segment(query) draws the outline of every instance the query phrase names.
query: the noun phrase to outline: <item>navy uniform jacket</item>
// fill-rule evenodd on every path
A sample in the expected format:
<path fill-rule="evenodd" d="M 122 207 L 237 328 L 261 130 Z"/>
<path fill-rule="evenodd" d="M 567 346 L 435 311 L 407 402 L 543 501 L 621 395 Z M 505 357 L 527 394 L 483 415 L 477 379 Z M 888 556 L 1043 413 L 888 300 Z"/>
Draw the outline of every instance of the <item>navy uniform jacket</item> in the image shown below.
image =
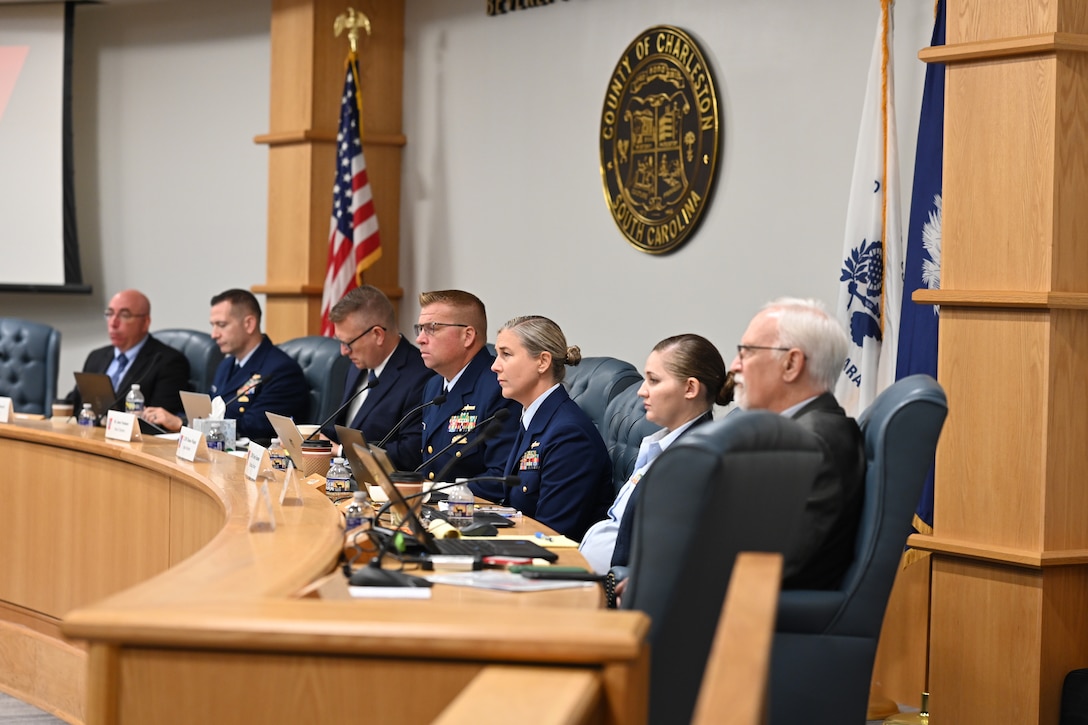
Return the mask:
<path fill-rule="evenodd" d="M 384 438 L 402 418 L 422 402 L 424 385 L 434 374 L 424 363 L 417 348 L 402 336 L 382 372 L 377 385 L 366 393 L 366 399 L 351 422 L 345 423 L 343 411 L 336 422 L 361 431 L 366 441 L 376 444 Z M 419 422 L 422 410 L 410 418 L 384 446 L 392 462 L 398 470 L 414 470 L 422 461 L 421 450 L 422 428 Z M 351 365 L 347 372 L 341 406 L 355 392 L 360 376 L 365 372 Z M 337 441 L 334 425 L 330 423 L 323 431 L 331 440 Z"/>
<path fill-rule="evenodd" d="M 260 440 L 270 439 L 276 434 L 265 413 L 271 412 L 298 419 L 306 414 L 309 406 L 309 386 L 297 362 L 273 344 L 265 334 L 261 343 L 241 370 L 235 369 L 233 356 L 227 356 L 218 367 L 209 393 L 213 398 L 218 395 L 227 403 L 255 375 L 259 375 L 263 382 L 250 391 L 227 405 L 225 418 L 236 420 L 237 436 Z"/>
<path fill-rule="evenodd" d="M 159 407 L 178 414 L 182 409 L 179 391 L 188 388 L 190 367 L 187 358 L 180 352 L 149 335 L 139 353 L 129 366 L 116 391 L 120 399 L 111 407 L 117 410 L 124 410 L 124 396 L 134 383 L 139 384 L 147 407 Z M 84 372 L 106 373 L 114 357 L 114 349 L 111 345 L 93 350 L 88 356 L 83 367 Z M 77 413 L 82 407 L 82 400 L 77 387 L 65 398 L 74 405 Z"/>
<path fill-rule="evenodd" d="M 520 485 L 508 490 L 505 503 L 572 539 L 579 540 L 591 524 L 603 518 L 613 494 L 610 459 L 604 442 L 592 421 L 569 396 L 565 388 L 561 385 L 547 396 L 510 453 L 505 472 L 520 477 Z"/>
<path fill-rule="evenodd" d="M 826 589 L 836 587 L 852 562 L 864 492 L 865 459 L 862 435 L 855 419 L 847 417 L 831 393 L 824 393 L 794 414 L 794 419 L 821 439 L 825 445 L 825 456 L 803 513 L 802 535 L 785 557 L 783 575 L 783 588 L 800 589 Z"/>
<path fill-rule="evenodd" d="M 442 405 L 425 407 L 423 414 L 422 445 L 422 460 L 425 462 L 447 446 L 456 438 L 466 434 L 464 443 L 456 443 L 435 460 L 427 463 L 422 469 L 425 479 L 432 479 L 457 455 L 458 461 L 444 477 L 449 482 L 459 477 L 502 476 L 518 429 L 518 404 L 502 397 L 496 374 L 489 369 L 495 359 L 486 348 L 482 348 L 471 361 Z M 498 433 L 482 444 L 472 445 L 478 434 L 474 432 L 477 425 L 503 408 L 509 409 L 510 414 Z M 434 374 L 425 387 L 420 403 L 431 400 L 441 393 L 444 383 L 442 375 Z M 460 449 L 466 450 L 462 456 Z"/>

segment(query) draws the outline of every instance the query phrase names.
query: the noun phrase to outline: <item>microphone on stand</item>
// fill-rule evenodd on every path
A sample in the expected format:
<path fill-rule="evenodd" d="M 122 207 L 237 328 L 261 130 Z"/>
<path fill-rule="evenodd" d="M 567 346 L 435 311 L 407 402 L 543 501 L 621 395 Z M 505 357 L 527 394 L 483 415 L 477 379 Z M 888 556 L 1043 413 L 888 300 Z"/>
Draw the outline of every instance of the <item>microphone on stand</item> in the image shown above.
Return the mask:
<path fill-rule="evenodd" d="M 425 408 L 432 405 L 442 405 L 446 400 L 448 395 L 441 393 L 434 398 L 412 409 L 385 435 L 377 445 L 380 448 L 384 448 L 385 444 L 397 433 L 411 416 L 421 411 Z"/>
<path fill-rule="evenodd" d="M 477 436 L 459 452 L 463 452 L 475 447 L 497 434 L 503 422 L 510 416 L 509 408 L 499 408 L 494 414 L 478 424 L 474 430 L 454 437 L 451 442 L 421 464 L 413 471 L 418 473 L 454 446 L 463 443 L 472 432 L 478 432 Z M 456 455 L 440 472 L 436 477 L 436 480 L 442 480 L 458 459 Z"/>
<path fill-rule="evenodd" d="M 513 488 L 520 485 L 520 477 L 513 475 L 508 476 L 480 476 L 452 482 L 445 482 L 441 485 L 434 486 L 430 489 L 407 495 L 402 495 L 402 499 L 406 502 L 448 489 L 458 485 L 479 482 L 501 482 L 507 487 Z M 398 502 L 389 499 L 378 509 L 374 516 L 375 521 L 388 511 L 391 506 Z"/>
<path fill-rule="evenodd" d="M 378 386 L 379 378 L 373 378 L 361 387 L 324 421 L 318 427 L 318 428 L 305 438 L 303 443 L 312 439 L 319 434 L 322 429 L 348 407 L 360 395 L 365 391 Z"/>
<path fill-rule="evenodd" d="M 224 407 L 229 407 L 229 405 L 238 400 L 242 396 L 252 391 L 259 385 L 269 382 L 270 378 L 263 378 L 253 381 L 252 381 L 241 389 L 232 397 L 224 403 Z"/>

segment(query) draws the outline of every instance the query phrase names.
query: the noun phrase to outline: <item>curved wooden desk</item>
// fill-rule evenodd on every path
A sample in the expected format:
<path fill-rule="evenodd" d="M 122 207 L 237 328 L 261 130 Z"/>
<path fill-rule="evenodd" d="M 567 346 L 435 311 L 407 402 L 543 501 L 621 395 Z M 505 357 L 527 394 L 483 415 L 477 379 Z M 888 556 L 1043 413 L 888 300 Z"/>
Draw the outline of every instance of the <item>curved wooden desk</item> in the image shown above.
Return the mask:
<path fill-rule="evenodd" d="M 485 667 L 496 662 L 529 667 L 543 664 L 589 671 L 600 685 L 597 721 L 638 722 L 645 718 L 647 619 L 639 613 L 594 610 L 596 599 L 476 593 L 449 587 L 430 601 L 333 601 L 294 598 L 297 593 L 334 568 L 342 546 L 342 517 L 320 491 L 305 490 L 303 507 L 276 508 L 277 530 L 269 534 L 249 534 L 246 522 L 257 489 L 243 478 L 241 459 L 217 454 L 215 462 L 178 462 L 173 443 L 152 439 L 131 444 L 103 440 L 99 430 L 82 439 L 76 427 L 41 423 L 0 424 L 0 457 L 9 474 L 0 478 L 5 504 L 0 510 L 0 659 L 14 663 L 0 672 L 1 688 L 73 722 L 116 723 L 219 721 L 300 722 L 359 716 L 360 694 L 391 693 L 386 697 L 365 697 L 369 716 L 385 720 L 430 721 Z M 85 650 L 64 638 L 86 641 Z"/>

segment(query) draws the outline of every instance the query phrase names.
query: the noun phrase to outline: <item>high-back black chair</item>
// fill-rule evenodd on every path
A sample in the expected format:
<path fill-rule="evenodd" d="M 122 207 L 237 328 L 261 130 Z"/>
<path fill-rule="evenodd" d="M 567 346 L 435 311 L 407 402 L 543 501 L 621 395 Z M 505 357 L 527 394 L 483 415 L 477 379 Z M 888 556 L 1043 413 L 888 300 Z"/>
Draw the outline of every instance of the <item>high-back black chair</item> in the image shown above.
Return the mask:
<path fill-rule="evenodd" d="M 176 328 L 161 330 L 151 333 L 157 340 L 181 352 L 189 361 L 190 376 L 187 389 L 192 392 L 207 393 L 210 389 L 217 367 L 225 357 L 208 333 L 196 330 Z"/>
<path fill-rule="evenodd" d="M 641 381 L 642 377 L 638 370 L 631 364 L 619 359 L 608 357 L 588 357 L 582 359 L 579 365 L 568 367 L 565 375 L 564 384 L 570 397 L 594 423 L 601 434 L 605 434 L 604 420 L 607 406 L 620 392 Z"/>
<path fill-rule="evenodd" d="M 651 647 L 649 722 L 667 724 L 690 721 L 733 563 L 740 551 L 786 552 L 800 523 L 805 504 L 824 456 L 821 440 L 793 420 L 765 411 L 741 412 L 704 425 L 682 437 L 661 454 L 639 483 L 641 500 L 636 510 L 627 590 L 621 607 L 644 611 L 653 619 L 649 639 Z"/>
<path fill-rule="evenodd" d="M 830 591 L 782 591 L 772 653 L 770 721 L 774 725 L 802 722 L 818 725 L 864 724 L 866 717 L 873 663 L 885 610 L 907 537 L 947 412 L 947 399 L 939 384 L 929 376 L 915 375 L 896 382 L 877 397 L 859 418 L 867 464 L 863 507 L 855 548 L 855 558 L 838 589 Z"/>
<path fill-rule="evenodd" d="M 56 396 L 60 346 L 60 332 L 51 326 L 18 318 L 0 318 L 0 396 L 11 398 L 15 412 L 49 416 Z"/>
<path fill-rule="evenodd" d="M 334 411 L 342 401 L 347 367 L 351 362 L 347 357 L 341 355 L 339 342 L 334 338 L 319 336 L 305 336 L 280 343 L 278 347 L 298 362 L 310 388 L 310 405 L 304 420 L 298 422 L 320 423 Z"/>

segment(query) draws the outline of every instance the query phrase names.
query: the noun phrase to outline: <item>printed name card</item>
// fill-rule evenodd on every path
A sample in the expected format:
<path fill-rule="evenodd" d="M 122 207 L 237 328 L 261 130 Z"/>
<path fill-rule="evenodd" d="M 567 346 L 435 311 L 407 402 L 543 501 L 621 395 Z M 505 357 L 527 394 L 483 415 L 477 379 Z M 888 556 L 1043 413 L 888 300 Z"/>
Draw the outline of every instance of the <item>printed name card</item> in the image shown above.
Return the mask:
<path fill-rule="evenodd" d="M 244 474 L 246 478 L 256 482 L 263 472 L 267 472 L 269 478 L 274 476 L 271 472 L 272 466 L 270 457 L 266 448 L 251 441 L 248 447 L 248 451 Z"/>
<path fill-rule="evenodd" d="M 140 440 L 139 428 L 135 414 L 109 410 L 107 418 L 104 438 L 125 441 Z"/>
<path fill-rule="evenodd" d="M 13 416 L 14 412 L 13 407 L 13 400 L 9 397 L 0 397 L 0 423 L 9 423 L 13 422 Z"/>
<path fill-rule="evenodd" d="M 192 462 L 196 460 L 198 456 L 204 460 L 210 460 L 211 458 L 204 435 L 199 431 L 189 427 L 183 426 L 180 432 L 176 453 L 176 457 Z"/>

